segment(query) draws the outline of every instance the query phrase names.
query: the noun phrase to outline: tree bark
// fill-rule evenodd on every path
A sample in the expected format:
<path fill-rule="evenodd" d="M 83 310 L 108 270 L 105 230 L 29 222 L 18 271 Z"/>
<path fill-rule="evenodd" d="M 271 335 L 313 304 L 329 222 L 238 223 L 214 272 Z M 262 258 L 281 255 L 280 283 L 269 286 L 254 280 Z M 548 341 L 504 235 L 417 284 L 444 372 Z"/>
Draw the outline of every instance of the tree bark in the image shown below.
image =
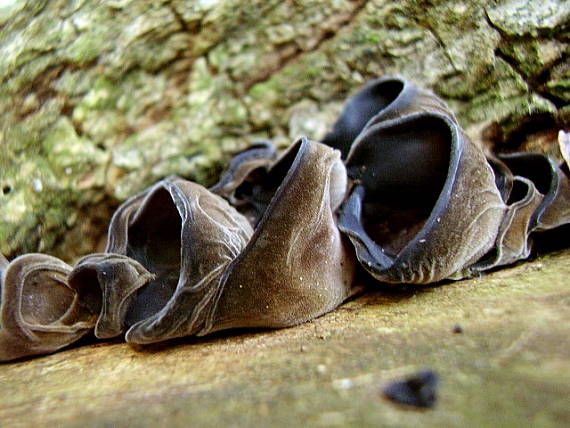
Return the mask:
<path fill-rule="evenodd" d="M 143 0 L 32 0 L 10 1 L 0 8 L 0 214 L 0 251 L 10 257 L 29 251 L 49 252 L 67 260 L 95 250 L 112 212 L 120 201 L 168 174 L 179 174 L 209 185 L 230 153 L 259 138 L 271 138 L 277 143 L 286 143 L 301 134 L 317 140 L 322 138 L 340 110 L 344 99 L 368 79 L 383 74 L 399 74 L 433 90 L 450 104 L 471 136 L 509 149 L 517 147 L 553 152 L 556 132 L 569 124 L 570 48 L 570 10 L 563 0 L 432 1 L 332 0 L 217 0 L 148 2 Z"/>

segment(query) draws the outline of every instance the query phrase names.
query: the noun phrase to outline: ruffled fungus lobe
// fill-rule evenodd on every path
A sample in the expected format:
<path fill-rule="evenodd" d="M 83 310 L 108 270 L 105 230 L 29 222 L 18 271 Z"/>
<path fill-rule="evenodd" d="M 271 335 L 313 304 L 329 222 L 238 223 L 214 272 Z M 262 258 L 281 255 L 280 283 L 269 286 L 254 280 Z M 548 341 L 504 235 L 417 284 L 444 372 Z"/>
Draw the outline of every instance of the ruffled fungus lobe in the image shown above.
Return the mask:
<path fill-rule="evenodd" d="M 570 182 L 568 177 L 555 163 L 552 159 L 544 155 L 535 153 L 512 153 L 498 156 L 512 172 L 514 176 L 523 177 L 531 181 L 543 198 L 530 220 L 529 230 L 538 232 L 549 230 L 570 222 Z"/>
<path fill-rule="evenodd" d="M 395 283 L 430 283 L 454 276 L 461 277 L 464 269 L 474 263 L 491 249 L 495 241 L 505 207 L 495 183 L 493 172 L 480 149 L 467 138 L 444 103 L 432 94 L 403 83 L 398 78 L 385 78 L 372 82 L 348 102 L 352 114 L 359 114 L 357 109 L 364 95 L 381 98 L 378 93 L 385 87 L 391 88 L 388 99 L 394 99 L 377 114 L 359 121 L 367 123 L 351 144 L 346 163 L 353 187 L 340 212 L 339 227 L 351 240 L 355 247 L 358 259 L 365 269 L 380 281 Z M 400 86 L 401 92 L 394 92 L 393 86 Z M 365 110 L 361 116 L 368 116 L 371 111 Z"/>
<path fill-rule="evenodd" d="M 357 290 L 353 285 L 354 269 L 354 255 L 338 231 L 334 213 L 343 200 L 346 192 L 346 173 L 338 152 L 326 146 L 302 138 L 291 146 L 269 171 L 263 186 L 263 194 L 274 192 L 246 248 L 229 268 L 224 288 L 217 299 L 211 318 L 212 331 L 235 327 L 283 327 L 298 324 L 332 310 Z"/>
<path fill-rule="evenodd" d="M 117 336 L 124 332 L 126 326 L 125 319 L 128 310 L 139 289 L 154 278 L 142 265 L 135 260 L 125 256 L 111 253 L 91 254 L 80 259 L 69 276 L 69 284 L 78 294 L 83 304 L 95 313 L 99 314 L 94 331 L 97 338 L 109 338 Z"/>
<path fill-rule="evenodd" d="M 214 285 L 228 263 L 235 258 L 253 232 L 249 223 L 226 202 L 199 185 L 176 177 L 170 177 L 157 183 L 144 192 L 129 199 L 118 208 L 110 223 L 106 253 L 89 256 L 81 260 L 71 275 L 71 284 L 83 295 L 84 299 L 102 307 L 95 331 L 99 338 L 116 336 L 128 330 L 135 332 L 146 322 L 153 322 L 152 332 L 148 332 L 148 342 L 194 333 L 201 328 L 204 307 L 214 291 Z M 98 289 L 99 296 L 92 295 Z"/>
<path fill-rule="evenodd" d="M 501 161 L 497 158 L 488 155 L 488 160 L 495 174 L 495 181 L 506 206 L 505 212 L 499 228 L 496 241 L 492 249 L 464 272 L 471 275 L 504 265 L 510 264 L 530 256 L 531 248 L 529 239 L 531 221 L 542 202 L 543 197 L 531 181 L 523 177 L 513 175 L 510 169 Z"/>
<path fill-rule="evenodd" d="M 533 236 L 541 232 L 555 228 L 570 222 L 570 182 L 567 174 L 555 164 L 553 160 L 544 155 L 535 153 L 515 153 L 500 155 L 496 158 L 489 155 L 488 159 L 495 171 L 498 185 L 507 207 L 494 248 L 488 254 L 468 269 L 472 272 L 479 272 L 503 265 L 512 263 L 530 256 Z"/>
<path fill-rule="evenodd" d="M 348 155 L 354 141 L 362 131 L 369 121 L 373 119 L 375 123 L 399 117 L 411 112 L 426 110 L 443 112 L 454 117 L 443 101 L 424 90 L 397 76 L 385 76 L 369 82 L 353 96 L 348 99 L 340 116 L 335 123 L 331 132 L 325 136 L 323 143 L 340 150 L 344 160 Z"/>
<path fill-rule="evenodd" d="M 175 177 L 165 179 L 141 194 L 125 202 L 116 212 L 111 222 L 107 252 L 109 256 L 121 254 L 141 265 L 155 276 L 139 287 L 131 286 L 117 295 L 129 297 L 129 303 L 123 305 L 124 311 L 102 311 L 98 325 L 109 324 L 126 328 L 126 341 L 137 343 L 147 343 L 194 334 L 202 335 L 218 330 L 239 327 L 282 327 L 297 324 L 332 310 L 354 292 L 352 282 L 354 270 L 353 255 L 338 231 L 333 213 L 343 200 L 346 189 L 346 173 L 338 152 L 324 145 L 301 139 L 290 148 L 267 172 L 263 185 L 263 200 L 269 201 L 259 205 L 260 217 L 252 220 L 253 225 L 223 199 L 197 184 Z M 86 272 L 104 271 L 96 264 L 105 262 L 88 259 L 90 265 Z M 230 173 L 228 182 L 246 180 L 246 174 L 234 174 Z M 99 274 L 89 274 L 105 291 L 104 278 Z M 121 284 L 132 284 L 137 280 L 135 275 Z M 82 275 L 78 272 L 71 277 L 79 281 Z"/>
<path fill-rule="evenodd" d="M 27 356 L 54 352 L 74 342 L 91 330 L 98 314 L 84 306 L 73 289 L 68 286 L 67 277 L 72 268 L 57 258 L 42 254 L 25 254 L 8 263 L 3 256 L 0 261 L 2 299 L 0 307 L 1 320 L 0 329 L 0 361 L 7 361 Z"/>
<path fill-rule="evenodd" d="M 250 222 L 255 223 L 261 216 L 268 202 L 258 193 L 260 188 L 258 183 L 263 183 L 266 178 L 268 171 L 275 162 L 277 156 L 277 152 L 272 144 L 267 142 L 262 142 L 253 145 L 238 153 L 232 158 L 228 167 L 218 182 L 208 190 L 228 200 L 232 206 L 247 217 Z"/>

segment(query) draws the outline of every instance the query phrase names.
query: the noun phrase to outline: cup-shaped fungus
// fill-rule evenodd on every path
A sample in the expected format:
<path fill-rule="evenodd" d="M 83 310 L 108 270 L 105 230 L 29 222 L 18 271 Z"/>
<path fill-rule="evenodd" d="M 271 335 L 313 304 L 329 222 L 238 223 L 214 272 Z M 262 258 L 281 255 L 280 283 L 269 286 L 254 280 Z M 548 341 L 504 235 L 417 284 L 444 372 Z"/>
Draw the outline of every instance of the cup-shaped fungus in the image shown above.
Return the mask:
<path fill-rule="evenodd" d="M 68 283 L 79 295 L 83 304 L 87 306 L 95 313 L 99 314 L 94 330 L 95 336 L 99 338 L 109 338 L 117 336 L 123 333 L 126 327 L 126 318 L 129 308 L 136 296 L 139 289 L 154 278 L 142 265 L 135 260 L 123 255 L 108 253 L 95 253 L 84 257 L 79 260 L 69 276 Z"/>
<path fill-rule="evenodd" d="M 100 323 L 109 324 L 102 318 L 115 319 L 114 324 L 122 326 L 122 332 L 129 330 L 128 337 L 145 336 L 140 341 L 157 341 L 179 336 L 194 334 L 203 328 L 206 311 L 227 266 L 240 252 L 253 232 L 247 220 L 225 201 L 200 185 L 175 177 L 169 177 L 157 183 L 147 190 L 123 203 L 114 214 L 109 227 L 107 253 L 123 255 L 144 267 L 144 271 L 153 275 L 136 288 L 131 285 L 137 281 L 136 274 L 122 284 L 133 292 L 122 292 L 130 296 L 125 312 L 117 313 L 118 306 L 114 305 L 115 310 L 101 314 Z M 95 262 L 90 268 L 97 269 Z"/>
<path fill-rule="evenodd" d="M 529 237 L 531 230 L 531 223 L 543 200 L 543 195 L 539 192 L 531 181 L 524 177 L 514 176 L 511 170 L 499 159 L 493 156 L 486 157 L 495 174 L 495 181 L 506 206 L 504 215 L 500 225 L 495 243 L 491 250 L 478 261 L 467 269 L 465 273 L 474 274 L 497 267 L 515 262 L 529 257 L 531 250 L 531 243 Z"/>
<path fill-rule="evenodd" d="M 543 197 L 541 202 L 531 218 L 529 230 L 538 232 L 549 230 L 570 222 L 570 182 L 568 176 L 556 164 L 553 159 L 539 153 L 515 153 L 498 155 L 500 159 L 505 163 L 515 176 L 523 177 L 531 181 Z"/>
<path fill-rule="evenodd" d="M 324 145 L 302 138 L 292 145 L 270 169 L 259 190 L 260 200 L 270 200 L 255 227 L 255 231 L 246 248 L 228 269 L 225 291 L 221 292 L 211 315 L 212 331 L 235 326 L 256 327 L 282 327 L 298 324 L 332 310 L 357 290 L 353 285 L 354 270 L 354 254 L 339 232 L 334 213 L 345 197 L 347 181 L 345 168 L 340 159 L 340 153 Z M 236 306 L 235 302 L 245 302 Z"/>
<path fill-rule="evenodd" d="M 47 255 L 33 253 L 20 256 L 8 263 L 3 256 L 0 261 L 1 280 L 0 331 L 0 361 L 6 361 L 28 356 L 54 352 L 78 340 L 93 328 L 97 314 L 84 305 L 75 291 L 69 287 L 67 280 L 71 267 L 58 259 Z"/>
<path fill-rule="evenodd" d="M 342 208 L 339 223 L 340 229 L 349 236 L 355 247 L 358 259 L 367 271 L 380 281 L 396 283 L 429 283 L 452 277 L 461 277 L 461 271 L 474 263 L 490 250 L 494 244 L 505 208 L 492 171 L 481 150 L 470 141 L 450 115 L 434 112 L 421 111 L 385 121 L 372 119 L 353 143 L 347 161 L 348 173 L 353 182 L 353 189 Z"/>
<path fill-rule="evenodd" d="M 398 76 L 384 76 L 369 82 L 354 95 L 347 100 L 341 114 L 335 123 L 332 130 L 323 138 L 323 143 L 341 150 L 343 159 L 347 157 L 353 142 L 370 120 L 377 123 L 399 117 L 412 112 L 423 111 L 438 111 L 453 116 L 443 101 L 430 92 L 423 89 Z"/>
<path fill-rule="evenodd" d="M 270 168 L 276 161 L 277 153 L 273 145 L 269 142 L 259 142 L 249 147 L 234 155 L 220 179 L 215 185 L 208 189 L 213 193 L 223 197 L 241 213 L 245 215 L 251 223 L 255 223 L 261 216 L 268 201 L 259 201 L 260 195 L 256 193 L 259 189 L 258 184 L 264 181 Z"/>
<path fill-rule="evenodd" d="M 115 212 L 109 230 L 109 242 L 106 253 L 121 254 L 143 266 L 153 277 L 138 282 L 143 284 L 118 295 L 129 295 L 129 302 L 122 306 L 125 310 L 116 316 L 111 324 L 126 329 L 126 341 L 136 343 L 149 343 L 192 334 L 202 335 L 219 330 L 240 327 L 284 327 L 300 323 L 332 310 L 353 293 L 353 253 L 337 229 L 334 211 L 343 200 L 346 190 L 346 171 L 341 161 L 339 152 L 319 143 L 301 139 L 295 143 L 268 169 L 263 189 L 264 195 L 271 194 L 267 204 L 260 205 L 261 217 L 252 220 L 253 225 L 222 198 L 199 185 L 176 177 L 167 178 L 127 201 Z M 135 283 L 136 274 L 124 284 Z M 102 317 L 110 317 L 114 314 L 102 312 Z M 91 260 L 89 269 L 97 270 Z M 98 323 L 106 324 L 101 317 Z"/>

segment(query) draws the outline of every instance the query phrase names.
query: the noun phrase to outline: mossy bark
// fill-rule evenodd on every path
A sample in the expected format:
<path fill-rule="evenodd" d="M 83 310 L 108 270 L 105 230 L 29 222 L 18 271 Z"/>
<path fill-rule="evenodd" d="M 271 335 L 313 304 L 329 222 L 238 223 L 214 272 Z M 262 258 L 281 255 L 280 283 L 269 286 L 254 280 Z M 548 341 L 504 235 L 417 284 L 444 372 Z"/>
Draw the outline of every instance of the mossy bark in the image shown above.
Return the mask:
<path fill-rule="evenodd" d="M 569 62 L 570 10 L 563 0 L 433 1 L 335 0 L 204 0 L 198 1 L 88 0 L 15 0 L 0 7 L 0 213 L 0 251 L 9 256 L 31 251 L 50 252 L 67 260 L 96 249 L 112 210 L 125 198 L 168 174 L 175 173 L 210 184 L 231 152 L 261 137 L 285 143 L 300 134 L 319 140 L 333 121 L 345 97 L 369 78 L 387 73 L 397 73 L 431 89 L 448 101 L 473 138 L 490 138 L 508 148 L 521 144 L 549 152 L 556 131 L 570 122 L 569 100 L 570 72 Z"/>

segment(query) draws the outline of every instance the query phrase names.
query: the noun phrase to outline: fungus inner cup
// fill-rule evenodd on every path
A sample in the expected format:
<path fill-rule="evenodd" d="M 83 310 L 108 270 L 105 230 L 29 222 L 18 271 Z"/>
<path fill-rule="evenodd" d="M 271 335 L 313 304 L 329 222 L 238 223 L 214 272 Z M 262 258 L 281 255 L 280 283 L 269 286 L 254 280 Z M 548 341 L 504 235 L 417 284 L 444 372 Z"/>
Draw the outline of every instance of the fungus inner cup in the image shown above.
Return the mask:
<path fill-rule="evenodd" d="M 538 154 L 526 153 L 523 154 L 517 153 L 508 155 L 501 155 L 500 159 L 507 164 L 513 175 L 525 177 L 531 180 L 536 187 L 538 191 L 546 196 L 556 184 L 556 178 L 549 160 L 544 156 Z"/>
<path fill-rule="evenodd" d="M 244 181 L 236 190 L 236 197 L 247 202 L 253 206 L 255 210 L 255 216 L 246 216 L 254 228 L 257 227 L 268 207 L 288 173 L 292 170 L 293 165 L 301 147 L 301 144 L 295 144 L 286 152 L 282 156 L 267 172 L 259 170 L 253 170 Z"/>
<path fill-rule="evenodd" d="M 332 131 L 324 138 L 323 143 L 330 146 L 341 150 L 343 159 L 347 155 L 353 142 L 371 118 L 379 114 L 397 99 L 404 89 L 404 82 L 397 79 L 387 79 L 381 82 L 374 82 L 349 99 L 343 110 Z"/>
<path fill-rule="evenodd" d="M 365 189 L 362 217 L 365 231 L 389 255 L 396 255 L 415 237 L 425 224 L 439 199 L 449 171 L 452 135 L 450 129 L 444 121 L 436 117 L 423 116 L 405 122 L 392 121 L 373 127 L 356 142 L 348 161 L 349 176 L 357 183 L 363 185 Z"/>
<path fill-rule="evenodd" d="M 136 296 L 130 303 L 126 316 L 126 324 L 130 326 L 155 314 L 165 305 L 174 293 L 179 279 L 181 264 L 181 216 L 170 194 L 164 188 L 159 188 L 152 195 L 150 200 L 145 200 L 144 206 L 128 229 L 128 243 L 126 255 L 134 259 L 155 275 L 155 279 L 150 281 L 138 290 Z"/>
<path fill-rule="evenodd" d="M 81 304 L 93 313 L 100 313 L 103 305 L 103 297 L 100 288 L 97 271 L 89 269 L 90 270 L 83 270 L 73 275 L 72 281 L 73 282 L 73 286 L 77 292 L 81 297 Z"/>
<path fill-rule="evenodd" d="M 21 309 L 21 315 L 23 319 L 27 324 L 32 325 L 45 326 L 56 322 L 62 319 L 68 312 L 75 298 L 75 293 L 64 284 L 61 280 L 56 277 L 57 273 L 53 273 L 41 275 L 36 273 L 26 280 L 23 286 L 22 292 Z"/>

